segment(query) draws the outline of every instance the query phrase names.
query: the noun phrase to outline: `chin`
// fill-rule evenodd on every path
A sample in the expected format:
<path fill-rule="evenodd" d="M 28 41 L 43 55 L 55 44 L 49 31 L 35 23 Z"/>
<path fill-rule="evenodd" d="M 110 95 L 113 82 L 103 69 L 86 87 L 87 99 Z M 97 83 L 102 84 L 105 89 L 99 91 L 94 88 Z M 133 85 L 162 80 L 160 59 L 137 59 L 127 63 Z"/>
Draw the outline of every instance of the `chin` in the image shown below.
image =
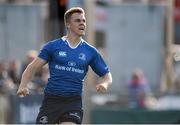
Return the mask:
<path fill-rule="evenodd" d="M 78 35 L 80 36 L 80 37 L 85 35 L 85 33 L 82 33 Z"/>

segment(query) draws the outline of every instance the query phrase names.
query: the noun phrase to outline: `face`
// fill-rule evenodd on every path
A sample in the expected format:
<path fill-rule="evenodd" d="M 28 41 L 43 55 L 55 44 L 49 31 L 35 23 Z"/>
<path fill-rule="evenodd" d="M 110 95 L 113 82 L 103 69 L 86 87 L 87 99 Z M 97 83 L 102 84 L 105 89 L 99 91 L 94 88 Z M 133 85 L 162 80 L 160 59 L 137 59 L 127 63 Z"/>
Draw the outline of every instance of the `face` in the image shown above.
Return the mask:
<path fill-rule="evenodd" d="M 86 20 L 84 14 L 76 13 L 72 14 L 72 15 L 69 22 L 67 23 L 67 27 L 70 32 L 75 34 L 79 36 L 81 36 L 85 35 L 86 27 Z"/>

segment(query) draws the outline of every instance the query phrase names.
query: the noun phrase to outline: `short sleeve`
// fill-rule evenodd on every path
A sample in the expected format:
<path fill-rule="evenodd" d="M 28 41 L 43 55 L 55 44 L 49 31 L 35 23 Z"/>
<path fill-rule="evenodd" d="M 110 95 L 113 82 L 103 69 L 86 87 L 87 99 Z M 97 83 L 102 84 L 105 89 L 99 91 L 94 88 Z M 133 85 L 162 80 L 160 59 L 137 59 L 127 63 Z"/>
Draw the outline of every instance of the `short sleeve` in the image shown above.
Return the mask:
<path fill-rule="evenodd" d="M 111 71 L 110 70 L 109 68 L 100 54 L 97 50 L 94 52 L 94 57 L 91 62 L 90 65 L 92 69 L 97 75 L 102 76 Z"/>
<path fill-rule="evenodd" d="M 52 48 L 52 44 L 53 43 L 50 42 L 46 43 L 40 51 L 38 57 L 39 57 L 43 59 L 48 62 L 50 61 L 52 53 L 52 49 L 50 48 Z"/>

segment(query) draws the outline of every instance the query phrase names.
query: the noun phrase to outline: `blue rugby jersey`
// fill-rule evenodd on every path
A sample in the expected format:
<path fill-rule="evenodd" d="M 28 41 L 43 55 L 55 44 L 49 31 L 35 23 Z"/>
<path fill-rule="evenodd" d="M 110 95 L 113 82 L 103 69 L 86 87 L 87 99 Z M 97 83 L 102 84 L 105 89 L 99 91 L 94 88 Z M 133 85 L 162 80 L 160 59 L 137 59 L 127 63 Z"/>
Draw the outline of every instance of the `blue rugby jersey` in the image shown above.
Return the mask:
<path fill-rule="evenodd" d="M 62 37 L 62 38 L 51 41 L 45 44 L 45 45 L 41 50 L 38 56 L 48 62 L 49 65 L 50 77 L 48 80 L 48 84 L 45 88 L 45 94 L 64 96 L 68 96 L 81 95 L 82 93 L 83 83 L 85 75 L 86 75 L 88 70 L 88 65 L 89 67 L 90 65 L 94 72 L 100 76 L 102 76 L 109 72 L 109 67 L 108 67 L 99 53 L 95 48 L 82 39 L 80 43 L 74 48 L 71 47 L 69 43 L 65 38 L 66 37 Z"/>

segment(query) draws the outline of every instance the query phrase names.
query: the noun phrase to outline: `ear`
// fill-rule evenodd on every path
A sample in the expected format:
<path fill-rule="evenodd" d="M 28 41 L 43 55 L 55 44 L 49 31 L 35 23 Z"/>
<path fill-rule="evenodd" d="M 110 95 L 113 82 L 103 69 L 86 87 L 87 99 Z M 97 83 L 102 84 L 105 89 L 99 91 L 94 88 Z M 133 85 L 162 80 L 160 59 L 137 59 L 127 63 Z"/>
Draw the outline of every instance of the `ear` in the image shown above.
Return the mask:
<path fill-rule="evenodd" d="M 70 28 L 70 24 L 68 23 L 66 23 L 66 27 L 69 28 Z"/>

